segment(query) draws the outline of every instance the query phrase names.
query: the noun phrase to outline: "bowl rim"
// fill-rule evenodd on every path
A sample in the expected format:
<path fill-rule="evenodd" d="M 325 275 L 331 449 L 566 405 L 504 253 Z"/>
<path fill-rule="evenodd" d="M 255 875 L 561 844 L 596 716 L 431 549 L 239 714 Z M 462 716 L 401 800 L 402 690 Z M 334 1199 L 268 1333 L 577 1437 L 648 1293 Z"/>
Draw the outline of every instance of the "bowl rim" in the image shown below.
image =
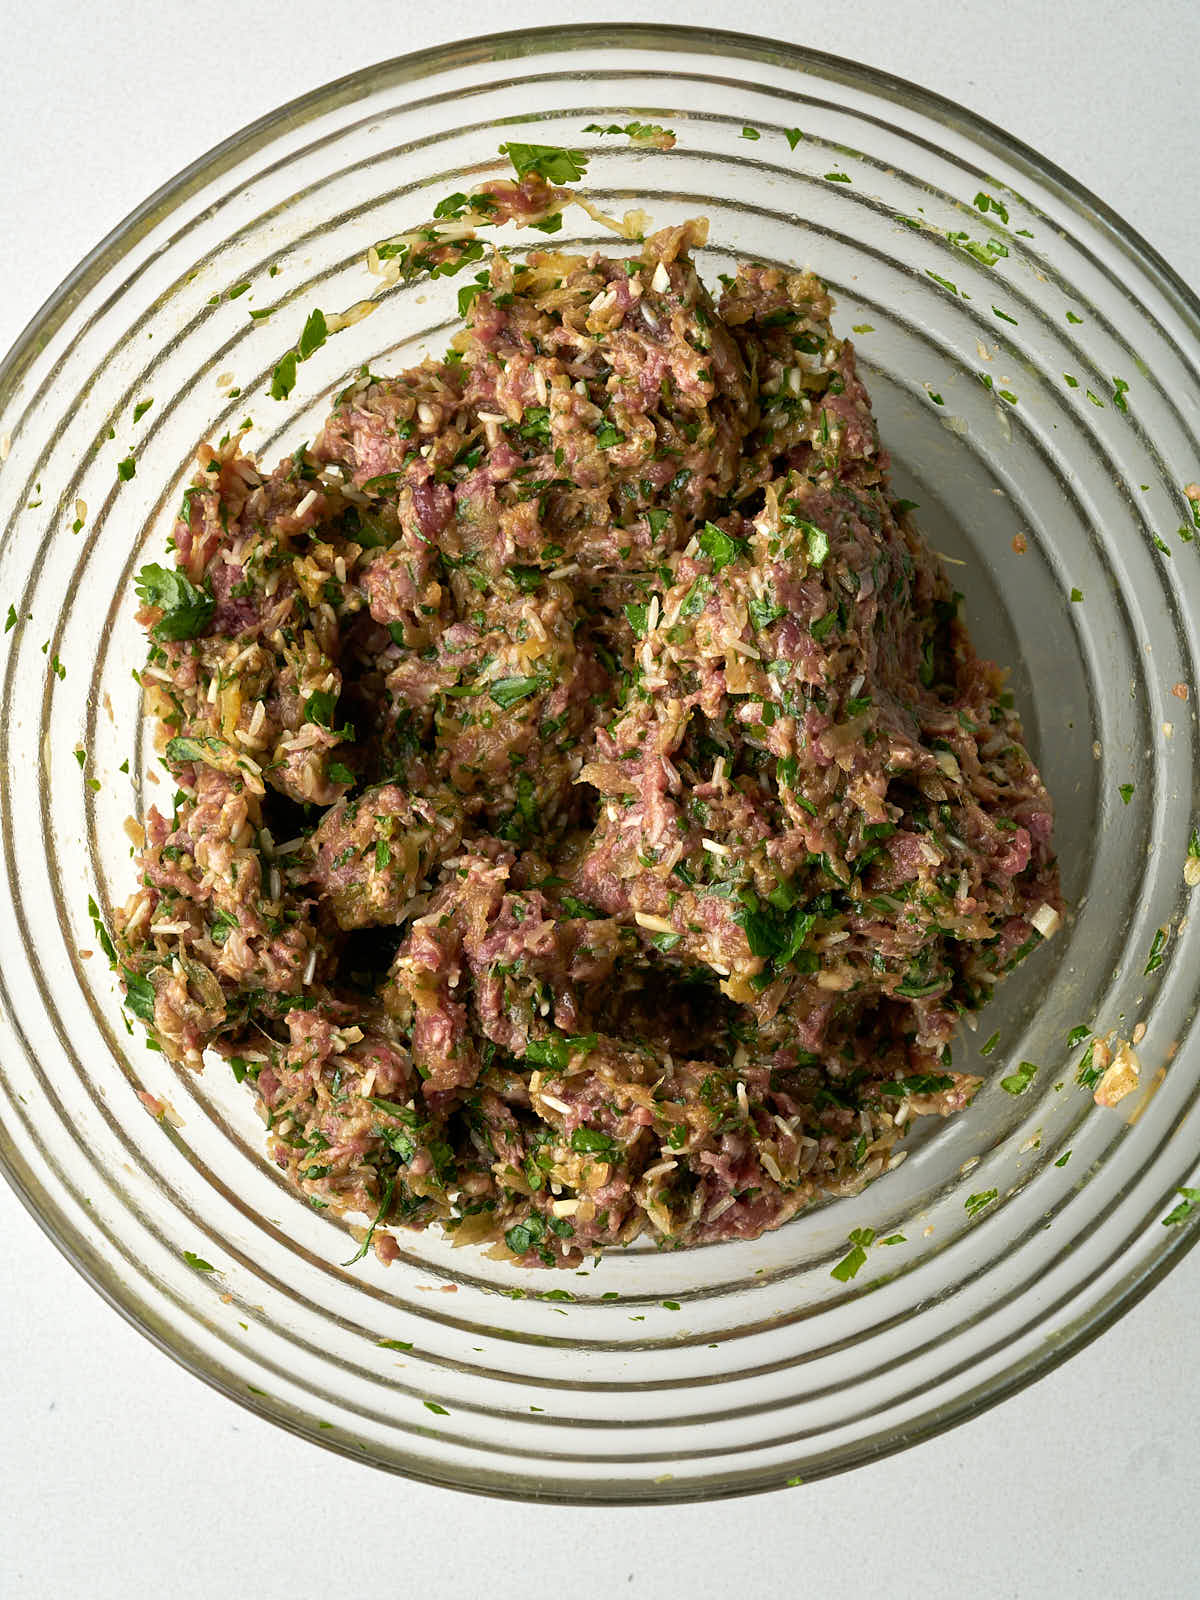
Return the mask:
<path fill-rule="evenodd" d="M 870 93 L 914 109 L 986 148 L 992 148 L 1093 226 L 1099 223 L 1109 244 L 1151 279 L 1200 346 L 1200 297 L 1161 254 L 1121 215 L 1061 167 L 987 118 L 894 73 L 809 47 L 730 30 L 650 22 L 596 22 L 499 31 L 432 46 L 355 69 L 268 111 L 217 143 L 165 181 L 100 239 L 37 308 L 0 361 L 0 412 L 13 399 L 28 368 L 84 296 L 143 236 L 234 163 L 268 144 L 284 124 L 295 127 L 381 87 L 413 84 L 428 76 L 477 63 L 602 48 L 758 61 Z M 1052 1371 L 1114 1325 L 1200 1241 L 1200 1228 L 1176 1228 L 1150 1265 L 1132 1264 L 1125 1276 L 1051 1343 L 1045 1343 L 986 1385 L 936 1407 L 913 1424 L 862 1442 L 836 1462 L 813 1469 L 805 1482 L 883 1459 L 980 1415 Z M 33 1219 L 75 1270 L 131 1326 L 190 1373 L 235 1403 L 289 1432 L 361 1463 L 365 1458 L 335 1437 L 315 1436 L 300 1422 L 256 1402 L 212 1370 L 184 1326 L 165 1333 L 149 1313 L 141 1279 L 126 1281 L 85 1242 L 0 1123 L 0 1173 Z M 437 1486 L 501 1499 L 530 1499 L 524 1487 L 461 1481 L 430 1470 L 426 1461 L 369 1461 L 365 1464 Z M 665 1486 L 638 1496 L 635 1504 L 660 1505 L 769 1492 L 780 1485 L 773 1481 L 671 1492 Z M 629 1496 L 539 1489 L 538 1500 L 567 1505 L 629 1505 Z"/>

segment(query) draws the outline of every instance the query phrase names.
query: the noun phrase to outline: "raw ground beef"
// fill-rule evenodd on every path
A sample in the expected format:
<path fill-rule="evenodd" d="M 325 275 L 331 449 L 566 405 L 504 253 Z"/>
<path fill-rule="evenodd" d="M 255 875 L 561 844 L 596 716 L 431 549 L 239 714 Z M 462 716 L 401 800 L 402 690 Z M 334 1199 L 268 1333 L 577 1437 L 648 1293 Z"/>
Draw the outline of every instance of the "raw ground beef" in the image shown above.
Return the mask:
<path fill-rule="evenodd" d="M 829 294 L 812 274 L 744 264 L 714 302 L 689 256 L 707 229 L 696 221 L 653 234 L 632 257 L 494 254 L 462 300 L 467 321 L 447 357 L 389 378 L 365 372 L 340 395 L 318 439 L 268 473 L 232 439 L 204 448 L 175 533 L 177 576 L 144 582 L 146 706 L 178 790 L 171 817 L 151 810 L 136 892 L 120 916 L 117 944 L 131 1000 L 168 1056 L 196 1068 L 215 1049 L 257 1094 L 278 1163 L 315 1205 L 366 1215 L 383 1260 L 397 1253 L 388 1225 L 443 1230 L 529 1264 L 563 1265 L 647 1233 L 669 1248 L 759 1235 L 822 1196 L 851 1193 L 895 1163 L 909 1123 L 967 1106 L 980 1081 L 953 1066 L 954 1031 L 1055 924 L 1062 905 L 1051 846 L 1051 808 L 998 669 L 975 656 L 946 576 L 889 490 L 888 467 L 850 344 L 831 333 Z M 534 217 L 559 193 L 537 183 L 490 185 L 492 211 Z"/>

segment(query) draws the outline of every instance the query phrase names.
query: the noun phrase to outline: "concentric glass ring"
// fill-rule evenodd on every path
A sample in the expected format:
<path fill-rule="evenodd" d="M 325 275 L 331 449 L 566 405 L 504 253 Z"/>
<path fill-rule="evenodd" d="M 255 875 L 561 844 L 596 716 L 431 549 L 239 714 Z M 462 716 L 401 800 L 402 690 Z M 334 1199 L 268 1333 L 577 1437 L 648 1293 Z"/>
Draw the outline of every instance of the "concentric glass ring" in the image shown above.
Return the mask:
<path fill-rule="evenodd" d="M 1185 488 L 1200 477 L 1200 317 L 1195 299 L 1132 230 L 1044 160 L 947 102 L 847 62 L 729 33 L 608 26 L 501 35 L 400 59 L 325 87 L 236 135 L 145 203 L 55 292 L 0 368 L 0 592 L 15 615 L 0 663 L 0 886 L 5 911 L 0 983 L 0 1159 L 17 1190 L 79 1269 L 134 1323 L 208 1382 L 292 1430 L 381 1466 L 468 1489 L 572 1501 L 662 1501 L 747 1492 L 838 1470 L 927 1436 L 1007 1394 L 1094 1336 L 1179 1257 L 1195 1235 L 1161 1220 L 1197 1162 L 1196 943 L 1183 873 L 1197 808 L 1195 703 L 1200 534 Z M 401 1235 L 399 1261 L 342 1266 L 355 1248 L 345 1226 L 304 1206 L 268 1160 L 250 1097 L 220 1069 L 186 1077 L 128 1032 L 87 901 L 106 919 L 132 883 L 126 817 L 139 816 L 167 780 L 141 739 L 130 574 L 160 552 L 197 443 L 253 418 L 252 446 L 271 461 L 313 435 L 331 396 L 364 361 L 385 372 L 443 347 L 456 322 L 453 280 L 386 288 L 365 267 L 367 247 L 420 221 L 445 192 L 504 170 L 497 144 L 511 137 L 587 150 L 589 195 L 608 213 L 642 205 L 660 225 L 701 212 L 713 222 L 700 267 L 710 278 L 740 257 L 814 266 L 835 291 L 839 331 L 852 329 L 901 493 L 957 578 L 977 645 L 1004 663 L 1058 811 L 1068 922 L 1007 984 L 954 1058 L 970 1068 L 978 1038 L 1000 1034 L 990 1064 L 1038 1062 L 1033 1088 L 1016 1098 L 990 1082 L 969 1112 L 913 1139 L 908 1160 L 859 1197 L 817 1210 L 763 1240 L 672 1254 L 641 1247 L 572 1274 L 522 1273 L 432 1235 Z M 1137 1038 L 1142 1088 L 1110 1112 L 1075 1085 L 1075 1025 Z M 307 361 L 286 404 L 267 397 L 270 372 L 314 306 L 341 311 L 370 296 L 378 305 Z M 635 118 L 675 129 L 673 151 L 646 150 L 583 129 Z M 875 1247 L 851 1283 L 829 1276 L 855 1227 L 905 1242 Z M 612 244 L 583 212 L 568 213 L 563 245 Z M 138 1092 L 168 1106 L 156 1120 Z"/>

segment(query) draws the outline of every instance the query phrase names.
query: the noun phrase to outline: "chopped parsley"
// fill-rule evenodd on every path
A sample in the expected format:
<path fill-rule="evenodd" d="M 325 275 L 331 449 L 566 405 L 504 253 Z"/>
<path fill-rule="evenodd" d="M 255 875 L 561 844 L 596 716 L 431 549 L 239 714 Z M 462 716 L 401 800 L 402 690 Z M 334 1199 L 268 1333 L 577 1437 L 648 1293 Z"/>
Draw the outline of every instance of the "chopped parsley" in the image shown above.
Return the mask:
<path fill-rule="evenodd" d="M 532 172 L 555 184 L 570 184 L 581 180 L 586 173 L 587 157 L 585 153 L 554 146 L 510 141 L 499 145 L 499 152 L 509 157 L 519 180 Z"/>
<path fill-rule="evenodd" d="M 598 1154 L 609 1155 L 618 1149 L 617 1141 L 599 1130 L 581 1126 L 573 1129 L 570 1140 L 570 1148 L 577 1153 Z"/>
<path fill-rule="evenodd" d="M 1176 1190 L 1181 1198 L 1180 1202 L 1163 1220 L 1163 1226 L 1175 1225 L 1185 1221 L 1200 1208 L 1200 1188 L 1191 1188 L 1183 1187 Z"/>
<path fill-rule="evenodd" d="M 535 676 L 511 676 L 495 681 L 490 687 L 490 698 L 498 706 L 505 709 L 539 692 L 545 685 L 545 680 Z"/>
<path fill-rule="evenodd" d="M 1163 957 L 1162 953 L 1167 941 L 1167 934 L 1165 928 L 1159 927 L 1156 931 L 1153 939 L 1148 958 L 1143 974 L 1148 976 L 1163 965 Z"/>
<path fill-rule="evenodd" d="M 1030 1086 L 1038 1070 L 1037 1064 L 1028 1061 L 1022 1060 L 1015 1072 L 1001 1079 L 1001 1088 L 1007 1093 L 1014 1096 L 1024 1094 Z"/>
<path fill-rule="evenodd" d="M 998 1190 L 994 1188 L 968 1196 L 964 1203 L 968 1215 L 973 1217 L 984 1209 L 998 1198 Z"/>
<path fill-rule="evenodd" d="M 594 123 L 586 125 L 583 131 L 597 133 L 601 135 L 625 136 L 635 143 L 649 143 L 674 139 L 674 132 L 659 125 L 632 121 L 623 125 L 612 123 L 605 125 Z"/>
<path fill-rule="evenodd" d="M 951 281 L 935 272 L 931 269 L 925 269 L 926 275 L 932 279 L 942 287 L 952 294 L 957 295 L 959 292 L 957 286 Z"/>
<path fill-rule="evenodd" d="M 875 1239 L 875 1231 L 870 1228 L 853 1229 L 848 1236 L 851 1248 L 847 1253 L 831 1270 L 830 1276 L 841 1282 L 848 1282 L 854 1278 L 867 1260 L 867 1249 Z"/>
<path fill-rule="evenodd" d="M 301 334 L 297 352 L 299 360 L 306 360 L 325 344 L 327 337 L 327 325 L 325 316 L 320 309 L 314 309 L 307 319 Z"/>
<path fill-rule="evenodd" d="M 746 547 L 743 542 L 726 533 L 711 522 L 706 522 L 698 540 L 700 548 L 710 559 L 713 571 L 717 572 L 746 554 Z"/>
<path fill-rule="evenodd" d="M 1009 221 L 1009 214 L 1004 204 L 985 192 L 981 191 L 976 194 L 973 204 L 981 213 L 986 214 L 990 212 L 999 216 L 1001 222 L 1007 225 Z"/>
<path fill-rule="evenodd" d="M 298 356 L 296 350 L 289 350 L 274 368 L 269 391 L 271 398 L 278 400 L 287 399 L 296 385 Z"/>
<path fill-rule="evenodd" d="M 164 614 L 151 630 L 153 637 L 161 641 L 178 641 L 194 638 L 203 632 L 211 620 L 215 607 L 215 601 L 207 586 L 203 589 L 195 587 L 180 570 L 151 563 L 141 569 L 135 578 L 135 592 L 144 603 L 160 608 Z"/>
<path fill-rule="evenodd" d="M 216 1270 L 213 1265 L 197 1254 L 189 1250 L 184 1250 L 182 1254 L 185 1261 L 190 1267 L 199 1272 L 206 1273 L 211 1273 Z"/>
<path fill-rule="evenodd" d="M 397 1178 L 393 1175 L 387 1180 L 379 1207 L 365 1234 L 357 1252 L 341 1265 L 346 1266 L 354 1265 L 366 1256 L 373 1240 L 376 1230 L 390 1208 Z"/>
<path fill-rule="evenodd" d="M 1128 805 L 1135 791 L 1135 784 L 1131 782 L 1118 785 L 1118 792 L 1124 805 Z"/>
<path fill-rule="evenodd" d="M 1081 1058 L 1076 1070 L 1076 1082 L 1078 1086 L 1089 1089 L 1094 1089 L 1103 1075 L 1103 1068 L 1097 1065 L 1095 1061 L 1095 1040 L 1093 1040 Z"/>

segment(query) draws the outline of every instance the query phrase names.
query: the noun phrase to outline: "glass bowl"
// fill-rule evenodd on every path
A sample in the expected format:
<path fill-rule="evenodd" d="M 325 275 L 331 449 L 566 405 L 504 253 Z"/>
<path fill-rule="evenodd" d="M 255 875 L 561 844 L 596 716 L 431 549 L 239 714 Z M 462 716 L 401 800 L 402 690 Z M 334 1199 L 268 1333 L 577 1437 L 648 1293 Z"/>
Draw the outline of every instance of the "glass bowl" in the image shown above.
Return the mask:
<path fill-rule="evenodd" d="M 1184 875 L 1195 804 L 1200 543 L 1185 487 L 1200 475 L 1197 301 L 1133 230 L 1046 161 L 945 100 L 832 57 L 726 33 L 609 25 L 507 34 L 398 59 L 323 88 L 240 132 L 154 195 L 83 262 L 44 307 L 0 367 L 0 594 L 14 605 L 2 659 L 3 960 L 0 964 L 0 1153 L 8 1177 L 67 1256 L 122 1313 L 198 1375 L 282 1426 L 378 1465 L 460 1488 L 567 1501 L 664 1501 L 747 1492 L 844 1469 L 969 1417 L 1064 1358 L 1124 1310 L 1195 1241 L 1195 1229 L 1162 1221 L 1197 1160 L 1199 1052 L 1191 1039 L 1200 956 Z M 107 918 L 132 883 L 125 821 L 163 790 L 140 728 L 132 572 L 160 554 L 198 442 L 253 416 L 252 446 L 271 462 L 313 435 L 330 397 L 365 360 L 386 372 L 443 347 L 457 317 L 453 280 L 386 288 L 364 265 L 368 246 L 421 220 L 444 193 L 502 171 L 506 137 L 587 149 L 590 193 L 609 212 L 644 204 L 658 224 L 705 212 L 713 229 L 700 265 L 709 277 L 741 255 L 814 266 L 835 290 L 839 330 L 852 328 L 901 494 L 919 502 L 918 523 L 955 572 L 978 646 L 1004 663 L 1057 808 L 1067 923 L 1003 988 L 955 1060 L 970 1070 L 977 1041 L 999 1032 L 988 1083 L 968 1112 L 921 1133 L 905 1163 L 858 1197 L 819 1208 L 763 1239 L 672 1254 L 639 1247 L 574 1274 L 523 1273 L 431 1234 L 400 1237 L 400 1260 L 345 1267 L 352 1236 L 289 1192 L 267 1155 L 249 1094 L 222 1069 L 179 1073 L 128 1029 L 88 908 Z M 1140 1039 L 1141 1088 L 1111 1111 L 1078 1086 L 1067 1033 L 1079 1024 Z M 341 311 L 373 294 L 379 307 L 319 350 L 285 404 L 267 396 L 271 370 L 314 306 Z M 668 153 L 583 130 L 631 118 L 667 124 L 679 139 Z M 852 1281 L 831 1277 L 853 1228 L 905 1240 L 872 1248 Z M 1021 1059 L 1041 1068 L 1026 1095 L 1003 1093 L 998 1078 Z M 614 243 L 574 209 L 563 242 Z M 138 1091 L 169 1107 L 156 1120 Z"/>

